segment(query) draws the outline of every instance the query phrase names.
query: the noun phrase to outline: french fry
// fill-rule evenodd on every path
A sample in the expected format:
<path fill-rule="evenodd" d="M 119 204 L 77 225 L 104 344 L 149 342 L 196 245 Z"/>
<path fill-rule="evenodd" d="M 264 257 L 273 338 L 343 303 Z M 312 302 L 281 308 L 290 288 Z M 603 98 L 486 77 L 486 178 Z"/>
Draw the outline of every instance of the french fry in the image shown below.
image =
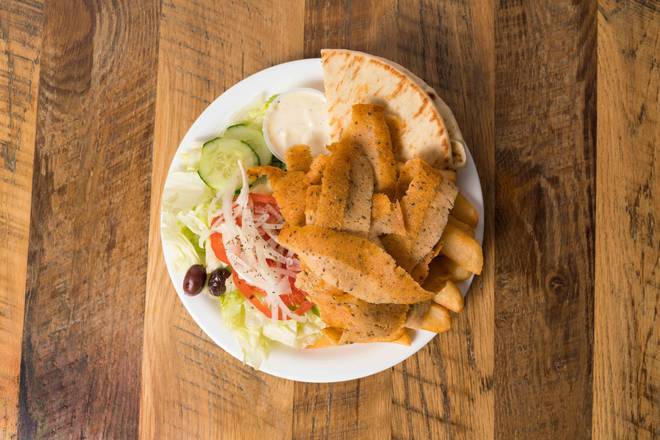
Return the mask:
<path fill-rule="evenodd" d="M 423 286 L 426 290 L 436 292 L 443 289 L 446 281 L 460 282 L 470 277 L 473 274 L 445 256 L 439 256 L 432 261 L 429 266 L 429 271 L 428 275 L 424 281 Z"/>
<path fill-rule="evenodd" d="M 408 346 L 411 345 L 412 340 L 411 333 L 409 330 L 404 328 L 403 331 L 402 335 L 397 339 L 390 342 Z"/>
<path fill-rule="evenodd" d="M 319 339 L 318 339 L 312 344 L 306 347 L 306 348 L 311 349 L 315 349 L 333 346 L 337 346 L 337 343 L 331 339 L 331 338 L 324 334 L 323 333 Z"/>
<path fill-rule="evenodd" d="M 481 247 L 475 239 L 468 234 L 452 224 L 448 223 L 443 233 L 441 240 L 444 244 L 442 247 L 441 254 L 446 256 L 467 270 L 476 274 L 480 274 L 483 266 L 483 252 Z"/>
<path fill-rule="evenodd" d="M 459 192 L 458 196 L 457 196 L 452 210 L 450 214 L 454 216 L 457 219 L 465 223 L 474 228 L 478 222 L 478 214 L 476 208 Z"/>
<path fill-rule="evenodd" d="M 333 341 L 334 345 L 337 345 L 342 336 L 343 330 L 338 328 L 331 327 L 327 327 L 323 329 L 322 328 L 321 332 L 332 341 Z"/>
<path fill-rule="evenodd" d="M 435 303 L 431 303 L 425 311 L 423 316 L 416 316 L 414 313 L 409 316 L 405 326 L 412 329 L 421 329 L 439 333 L 449 330 L 451 327 L 451 317 L 448 310 L 444 307 Z"/>
<path fill-rule="evenodd" d="M 463 309 L 464 305 L 464 298 L 460 291 L 452 281 L 446 280 L 443 288 L 437 292 L 434 298 L 435 303 L 439 304 L 456 313 L 460 313 Z"/>
<path fill-rule="evenodd" d="M 448 223 L 450 223 L 459 228 L 470 235 L 474 237 L 474 230 L 471 226 L 466 223 L 462 222 L 452 215 L 451 214 L 448 218 Z"/>
<path fill-rule="evenodd" d="M 444 256 L 440 257 L 440 263 L 443 269 L 447 276 L 447 279 L 456 282 L 464 281 L 470 277 L 472 273 L 454 261 Z"/>

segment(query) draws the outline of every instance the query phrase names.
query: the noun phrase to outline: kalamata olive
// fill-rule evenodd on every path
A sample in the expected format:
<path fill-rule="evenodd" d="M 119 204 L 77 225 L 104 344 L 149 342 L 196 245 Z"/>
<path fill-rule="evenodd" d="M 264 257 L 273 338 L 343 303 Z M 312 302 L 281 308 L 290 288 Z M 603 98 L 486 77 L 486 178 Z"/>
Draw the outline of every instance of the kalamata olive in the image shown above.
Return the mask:
<path fill-rule="evenodd" d="M 197 295 L 203 288 L 205 284 L 206 280 L 206 271 L 204 266 L 197 264 L 190 267 L 186 273 L 183 283 L 183 289 L 185 293 L 191 296 Z"/>
<path fill-rule="evenodd" d="M 218 268 L 211 272 L 209 276 L 208 283 L 209 290 L 212 295 L 216 296 L 220 296 L 225 293 L 226 289 L 225 281 L 230 277 L 231 273 L 228 269 L 224 268 Z"/>

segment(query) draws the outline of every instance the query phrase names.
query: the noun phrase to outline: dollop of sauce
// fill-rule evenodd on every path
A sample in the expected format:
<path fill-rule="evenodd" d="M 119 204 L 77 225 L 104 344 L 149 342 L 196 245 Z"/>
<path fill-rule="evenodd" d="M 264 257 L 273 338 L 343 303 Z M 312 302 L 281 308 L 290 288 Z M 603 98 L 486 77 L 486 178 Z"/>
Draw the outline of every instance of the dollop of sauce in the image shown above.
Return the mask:
<path fill-rule="evenodd" d="M 330 143 L 330 131 L 326 97 L 319 91 L 312 89 L 300 89 L 289 92 L 283 93 L 272 102 L 267 111 L 264 120 L 263 129 L 266 142 L 274 155 L 283 160 L 285 151 L 291 146 L 303 144 L 310 146 L 312 157 L 326 152 L 325 146 Z"/>

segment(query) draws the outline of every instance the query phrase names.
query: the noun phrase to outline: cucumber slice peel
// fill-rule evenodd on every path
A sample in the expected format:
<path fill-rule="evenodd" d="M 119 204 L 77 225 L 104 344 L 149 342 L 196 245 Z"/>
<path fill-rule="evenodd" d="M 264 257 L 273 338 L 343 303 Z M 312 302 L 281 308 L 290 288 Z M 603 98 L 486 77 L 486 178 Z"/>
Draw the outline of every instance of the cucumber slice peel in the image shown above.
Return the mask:
<path fill-rule="evenodd" d="M 240 170 L 238 166 L 238 161 L 240 161 L 245 169 L 259 165 L 259 157 L 248 143 L 235 139 L 231 139 L 220 137 L 206 142 L 203 146 L 198 172 L 201 179 L 209 186 L 217 191 L 225 190 L 231 186 L 233 190 L 241 187 Z"/>

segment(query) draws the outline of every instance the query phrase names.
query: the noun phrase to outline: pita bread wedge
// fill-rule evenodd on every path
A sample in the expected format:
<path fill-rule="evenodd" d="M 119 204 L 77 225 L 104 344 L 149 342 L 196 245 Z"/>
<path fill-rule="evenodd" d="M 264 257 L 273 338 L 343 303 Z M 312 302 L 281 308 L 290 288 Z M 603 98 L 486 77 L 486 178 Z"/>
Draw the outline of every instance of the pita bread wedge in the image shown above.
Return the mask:
<path fill-rule="evenodd" d="M 437 168 L 459 168 L 464 166 L 466 158 L 463 139 L 455 119 L 450 110 L 434 90 L 418 77 L 403 67 L 389 60 L 365 53 L 342 49 L 323 49 L 321 55 L 324 72 L 324 83 L 330 117 L 331 138 L 335 141 L 341 140 L 344 130 L 349 126 L 351 118 L 351 105 L 361 103 L 384 105 L 393 118 L 388 119 L 391 130 L 397 137 L 394 143 L 402 160 L 420 157 Z"/>

